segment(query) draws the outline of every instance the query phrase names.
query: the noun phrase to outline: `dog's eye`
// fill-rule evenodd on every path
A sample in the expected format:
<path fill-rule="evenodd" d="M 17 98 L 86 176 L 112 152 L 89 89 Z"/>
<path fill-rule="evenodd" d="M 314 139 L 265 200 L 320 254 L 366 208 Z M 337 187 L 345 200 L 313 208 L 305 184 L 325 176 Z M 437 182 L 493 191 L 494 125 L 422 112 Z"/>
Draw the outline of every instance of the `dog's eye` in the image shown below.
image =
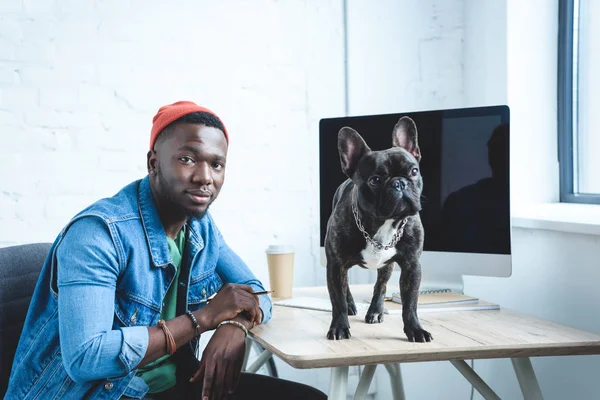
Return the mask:
<path fill-rule="evenodd" d="M 369 184 L 373 185 L 374 186 L 378 186 L 381 182 L 381 178 L 378 176 L 374 176 L 369 179 Z"/>
<path fill-rule="evenodd" d="M 410 173 L 411 178 L 412 177 L 416 177 L 417 176 L 419 172 L 418 168 L 413 168 Z"/>

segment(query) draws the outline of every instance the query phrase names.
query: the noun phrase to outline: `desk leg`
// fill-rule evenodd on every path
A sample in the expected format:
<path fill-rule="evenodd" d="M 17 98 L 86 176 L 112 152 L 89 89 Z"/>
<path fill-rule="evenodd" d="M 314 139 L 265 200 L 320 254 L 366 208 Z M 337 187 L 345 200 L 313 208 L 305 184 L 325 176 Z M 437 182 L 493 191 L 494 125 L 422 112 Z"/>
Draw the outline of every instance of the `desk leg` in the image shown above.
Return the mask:
<path fill-rule="evenodd" d="M 511 360 L 525 400 L 542 400 L 543 398 L 536 376 L 529 358 L 526 357 L 522 358 L 512 358 Z"/>
<path fill-rule="evenodd" d="M 249 360 L 248 359 L 251 350 L 252 344 L 252 340 L 250 337 L 246 337 L 245 342 L 246 344 L 245 349 L 245 353 L 242 367 L 241 371 L 246 371 L 246 368 Z"/>
<path fill-rule="evenodd" d="M 377 364 L 373 365 L 368 365 L 364 366 L 364 368 L 359 380 L 355 394 L 352 400 L 362 400 L 366 396 L 376 369 Z"/>
<path fill-rule="evenodd" d="M 268 350 L 264 350 L 250 366 L 243 372 L 252 373 L 256 373 L 267 361 L 272 355 L 272 353 Z"/>
<path fill-rule="evenodd" d="M 331 370 L 329 390 L 328 397 L 329 400 L 346 400 L 347 392 L 347 386 L 349 366 L 344 366 L 342 367 L 332 367 Z"/>
<path fill-rule="evenodd" d="M 485 400 L 500 400 L 500 398 L 470 366 L 463 360 L 449 360 L 457 369 L 473 386 L 482 396 Z"/>
<path fill-rule="evenodd" d="M 393 399 L 396 400 L 404 400 L 405 398 L 404 390 L 403 385 L 400 367 L 400 363 L 395 363 L 391 364 L 384 364 L 390 376 L 390 380 L 392 389 Z"/>

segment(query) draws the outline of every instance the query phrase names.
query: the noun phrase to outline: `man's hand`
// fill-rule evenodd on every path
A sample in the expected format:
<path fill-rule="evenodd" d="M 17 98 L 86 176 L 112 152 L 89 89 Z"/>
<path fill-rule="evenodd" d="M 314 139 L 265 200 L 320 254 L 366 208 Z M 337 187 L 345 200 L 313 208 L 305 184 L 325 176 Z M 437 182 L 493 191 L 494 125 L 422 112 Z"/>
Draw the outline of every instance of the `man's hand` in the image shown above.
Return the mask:
<path fill-rule="evenodd" d="M 215 329 L 218 324 L 223 321 L 235 319 L 240 313 L 244 313 L 250 320 L 245 323 L 257 324 L 261 324 L 262 313 L 259 307 L 259 302 L 257 296 L 253 294 L 253 290 L 250 286 L 235 284 L 225 284 L 216 295 L 207 305 L 196 312 L 196 316 L 201 326 L 209 330 Z"/>
<path fill-rule="evenodd" d="M 221 327 L 215 331 L 202 355 L 199 368 L 189 382 L 194 382 L 203 379 L 202 400 L 219 400 L 224 398 L 235 390 L 239 381 L 245 350 L 245 335 L 243 330 L 237 326 L 230 324 Z M 232 319 L 244 324 L 250 330 L 255 324 L 240 316 Z"/>

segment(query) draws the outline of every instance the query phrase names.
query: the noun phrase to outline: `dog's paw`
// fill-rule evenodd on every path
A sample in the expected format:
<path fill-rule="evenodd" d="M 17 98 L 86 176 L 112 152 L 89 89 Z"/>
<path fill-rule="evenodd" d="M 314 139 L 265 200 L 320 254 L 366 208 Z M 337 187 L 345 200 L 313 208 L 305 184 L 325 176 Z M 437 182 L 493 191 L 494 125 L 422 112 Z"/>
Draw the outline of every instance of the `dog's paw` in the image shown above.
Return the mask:
<path fill-rule="evenodd" d="M 404 330 L 409 342 L 429 342 L 434 339 L 430 333 L 419 326 L 420 327 L 412 328 L 405 327 Z"/>
<path fill-rule="evenodd" d="M 348 315 L 352 316 L 357 315 L 357 308 L 354 302 L 355 301 L 353 301 L 346 303 L 348 304 L 347 309 Z"/>
<path fill-rule="evenodd" d="M 327 339 L 332 340 L 336 340 L 349 339 L 351 336 L 349 326 L 345 326 L 341 325 L 341 326 L 331 326 L 327 334 Z"/>
<path fill-rule="evenodd" d="M 384 319 L 384 310 L 383 306 L 380 302 L 376 302 L 371 304 L 366 314 L 365 321 L 366 323 L 371 324 L 378 323 L 382 323 Z"/>
<path fill-rule="evenodd" d="M 384 318 L 383 312 L 371 311 L 369 310 L 366 315 L 365 320 L 366 323 L 371 324 L 379 323 L 383 322 Z"/>

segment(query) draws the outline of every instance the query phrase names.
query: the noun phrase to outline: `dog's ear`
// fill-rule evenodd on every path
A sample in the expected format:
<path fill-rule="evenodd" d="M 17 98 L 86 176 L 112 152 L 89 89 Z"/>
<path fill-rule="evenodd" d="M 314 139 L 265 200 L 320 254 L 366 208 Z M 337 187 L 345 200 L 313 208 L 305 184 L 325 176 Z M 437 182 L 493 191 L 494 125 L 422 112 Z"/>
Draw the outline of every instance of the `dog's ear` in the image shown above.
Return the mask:
<path fill-rule="evenodd" d="M 342 170 L 350 179 L 353 176 L 359 161 L 365 154 L 371 151 L 362 137 L 354 129 L 347 127 L 343 127 L 338 134 L 338 148 Z"/>
<path fill-rule="evenodd" d="M 418 163 L 422 159 L 418 143 L 418 137 L 416 124 L 410 117 L 404 116 L 398 122 L 395 126 L 393 131 L 392 140 L 394 147 L 402 147 L 414 156 Z"/>

